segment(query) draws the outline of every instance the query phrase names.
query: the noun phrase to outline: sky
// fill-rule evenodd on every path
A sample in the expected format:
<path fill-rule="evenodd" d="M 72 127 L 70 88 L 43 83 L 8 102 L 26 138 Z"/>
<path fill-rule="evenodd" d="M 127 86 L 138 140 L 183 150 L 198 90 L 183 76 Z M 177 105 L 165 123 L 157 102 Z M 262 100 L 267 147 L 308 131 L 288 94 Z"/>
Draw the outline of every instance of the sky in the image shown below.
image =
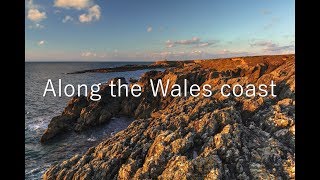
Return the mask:
<path fill-rule="evenodd" d="M 25 61 L 152 61 L 165 59 L 170 60 L 203 59 L 255 55 L 280 54 L 295 53 L 295 0 L 289 0 L 180 0 L 25 0 Z"/>

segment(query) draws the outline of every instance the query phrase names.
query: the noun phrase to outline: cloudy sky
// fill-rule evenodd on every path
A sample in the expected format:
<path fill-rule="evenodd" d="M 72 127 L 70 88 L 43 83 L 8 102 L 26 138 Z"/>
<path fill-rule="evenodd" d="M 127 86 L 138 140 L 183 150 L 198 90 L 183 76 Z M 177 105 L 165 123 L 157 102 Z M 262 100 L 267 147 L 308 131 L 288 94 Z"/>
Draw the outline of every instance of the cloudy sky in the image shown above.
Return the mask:
<path fill-rule="evenodd" d="M 295 43 L 295 25 L 294 0 L 219 0 L 135 0 L 26 0 L 25 5 L 25 57 L 26 61 L 149 61 L 163 59 L 171 60 L 212 58 L 251 55 L 272 54 L 281 54 L 294 53 Z"/>

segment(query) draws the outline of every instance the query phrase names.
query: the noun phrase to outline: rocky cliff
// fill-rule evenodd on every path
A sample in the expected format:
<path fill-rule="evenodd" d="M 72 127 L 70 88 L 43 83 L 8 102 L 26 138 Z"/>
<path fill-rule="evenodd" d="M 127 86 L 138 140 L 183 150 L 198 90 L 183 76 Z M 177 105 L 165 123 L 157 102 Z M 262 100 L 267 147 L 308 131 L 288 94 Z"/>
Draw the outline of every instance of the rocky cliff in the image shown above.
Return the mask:
<path fill-rule="evenodd" d="M 126 129 L 105 140 L 95 147 L 89 148 L 85 154 L 75 156 L 49 168 L 42 179 L 187 179 L 295 179 L 295 55 L 281 55 L 277 56 L 268 56 L 246 57 L 212 60 L 196 60 L 177 67 L 167 68 L 164 72 L 152 71 L 144 74 L 138 82 L 142 86 L 143 94 L 138 98 L 133 97 L 125 98 L 110 98 L 107 84 L 101 89 L 102 99 L 97 102 L 89 101 L 86 97 L 73 98 L 60 116 L 53 118 L 42 138 L 42 143 L 65 131 L 72 130 L 80 131 L 106 122 L 112 117 L 118 115 L 128 115 L 137 119 Z M 149 84 L 149 79 L 170 79 L 172 83 L 183 85 L 183 80 L 188 78 L 189 84 L 212 84 L 212 91 L 214 95 L 210 97 L 153 97 Z M 219 92 L 223 84 L 238 84 L 245 85 L 250 83 L 255 84 L 268 83 L 272 80 L 277 84 L 275 91 L 276 97 L 223 97 Z"/>

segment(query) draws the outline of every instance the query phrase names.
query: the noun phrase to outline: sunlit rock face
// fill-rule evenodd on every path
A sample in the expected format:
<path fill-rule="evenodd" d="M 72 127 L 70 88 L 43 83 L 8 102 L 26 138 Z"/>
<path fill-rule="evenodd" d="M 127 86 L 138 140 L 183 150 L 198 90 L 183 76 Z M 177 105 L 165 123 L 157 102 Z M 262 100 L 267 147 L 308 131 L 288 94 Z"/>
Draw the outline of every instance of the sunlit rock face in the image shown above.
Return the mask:
<path fill-rule="evenodd" d="M 72 99 L 59 118 L 73 117 L 66 121 L 66 128 L 80 131 L 105 122 L 114 115 L 123 114 L 135 117 L 135 121 L 126 129 L 105 140 L 95 147 L 90 148 L 85 154 L 75 156 L 49 168 L 42 179 L 206 179 L 295 179 L 295 55 L 284 55 L 282 56 L 266 56 L 238 58 L 215 60 L 197 60 L 182 66 L 169 68 L 163 72 L 152 71 L 143 75 L 138 82 L 142 87 L 143 94 L 138 98 L 133 97 L 110 100 L 106 91 L 101 102 L 92 102 L 85 99 Z M 153 97 L 150 87 L 150 79 L 169 79 L 174 83 L 183 85 L 183 80 L 188 79 L 189 84 L 211 84 L 213 95 L 209 97 L 200 96 L 174 97 Z M 272 79 L 276 85 L 275 90 L 276 97 L 269 95 L 265 97 L 225 97 L 221 95 L 220 89 L 223 84 L 251 84 L 258 85 L 262 83 L 268 84 Z M 53 119 L 51 127 L 60 127 L 55 122 L 61 123 L 65 121 Z"/>

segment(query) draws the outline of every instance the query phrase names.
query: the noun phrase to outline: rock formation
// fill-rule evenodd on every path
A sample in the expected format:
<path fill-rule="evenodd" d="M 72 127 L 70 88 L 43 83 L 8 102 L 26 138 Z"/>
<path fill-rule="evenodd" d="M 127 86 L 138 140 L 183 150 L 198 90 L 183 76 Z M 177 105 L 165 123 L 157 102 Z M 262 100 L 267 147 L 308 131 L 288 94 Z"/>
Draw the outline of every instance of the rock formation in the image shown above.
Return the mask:
<path fill-rule="evenodd" d="M 91 72 L 100 73 L 118 72 L 137 71 L 135 70 L 150 69 L 163 68 L 174 67 L 178 67 L 182 66 L 187 63 L 191 62 L 193 61 L 170 61 L 165 60 L 161 61 L 158 61 L 152 64 L 148 65 L 139 64 L 131 65 L 127 65 L 115 67 L 108 68 L 92 69 L 79 71 L 67 73 L 68 74 L 78 74 Z"/>
<path fill-rule="evenodd" d="M 51 167 L 43 175 L 43 179 L 181 179 L 295 179 L 295 55 L 280 55 L 278 56 L 268 56 L 246 57 L 212 60 L 196 60 L 178 67 L 168 68 L 163 72 L 151 71 L 144 74 L 137 82 L 143 86 L 143 94 L 138 98 L 133 97 L 125 98 L 109 98 L 107 84 L 101 89 L 102 100 L 97 102 L 90 101 L 83 97 L 73 98 L 60 116 L 53 118 L 42 138 L 43 143 L 63 131 L 72 130 L 81 131 L 108 121 L 112 117 L 116 115 L 128 115 L 136 119 L 124 130 L 105 140 L 95 147 L 89 148 L 85 154 L 75 156 Z M 183 85 L 183 79 L 188 79 L 189 84 L 212 84 L 213 97 L 153 97 L 148 83 L 150 78 L 165 80 L 169 78 L 172 82 Z M 223 97 L 219 91 L 224 83 L 245 85 L 250 83 L 254 84 L 269 83 L 272 79 L 277 85 L 275 91 L 276 97 Z"/>

